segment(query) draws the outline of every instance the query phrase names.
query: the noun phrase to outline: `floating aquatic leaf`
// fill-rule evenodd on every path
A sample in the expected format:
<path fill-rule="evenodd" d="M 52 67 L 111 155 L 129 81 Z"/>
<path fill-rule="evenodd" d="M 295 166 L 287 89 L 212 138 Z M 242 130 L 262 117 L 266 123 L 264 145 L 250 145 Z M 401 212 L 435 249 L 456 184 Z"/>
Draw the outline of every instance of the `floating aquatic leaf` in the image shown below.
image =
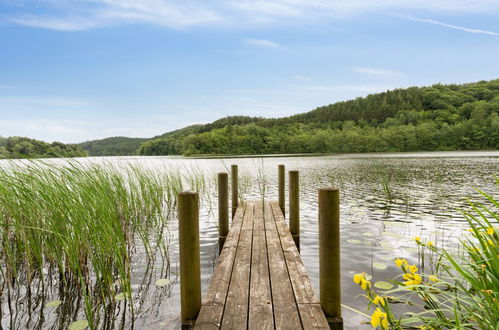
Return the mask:
<path fill-rule="evenodd" d="M 115 297 L 115 301 L 120 301 L 125 299 L 125 295 L 123 292 L 118 294 Z"/>
<path fill-rule="evenodd" d="M 85 318 L 85 320 L 78 320 L 74 322 L 73 322 L 69 325 L 68 330 L 82 330 L 88 327 L 88 322 Z"/>
<path fill-rule="evenodd" d="M 364 232 L 362 235 L 367 237 L 371 237 L 374 236 L 372 233 L 368 232 Z"/>
<path fill-rule="evenodd" d="M 385 290 L 388 290 L 393 288 L 393 285 L 391 283 L 383 281 L 378 281 L 374 283 L 374 286 L 377 288 Z"/>
<path fill-rule="evenodd" d="M 373 262 L 373 267 L 376 269 L 383 270 L 387 268 L 387 265 L 383 263 L 375 262 L 374 264 Z"/>
<path fill-rule="evenodd" d="M 60 300 L 54 300 L 52 301 L 51 301 L 46 304 L 45 303 L 45 308 L 49 308 L 56 307 L 60 305 L 61 305 L 62 301 Z"/>
<path fill-rule="evenodd" d="M 356 244 L 358 244 L 362 243 L 360 240 L 356 239 L 350 239 L 346 241 L 349 243 Z"/>
<path fill-rule="evenodd" d="M 387 261 L 389 260 L 390 261 L 394 259 L 393 256 L 379 256 L 379 259 Z"/>
<path fill-rule="evenodd" d="M 367 280 L 371 280 L 372 279 L 372 275 L 368 274 L 365 274 L 365 279 Z"/>
<path fill-rule="evenodd" d="M 155 283 L 156 286 L 161 287 L 167 286 L 170 282 L 170 280 L 168 279 L 158 279 Z"/>

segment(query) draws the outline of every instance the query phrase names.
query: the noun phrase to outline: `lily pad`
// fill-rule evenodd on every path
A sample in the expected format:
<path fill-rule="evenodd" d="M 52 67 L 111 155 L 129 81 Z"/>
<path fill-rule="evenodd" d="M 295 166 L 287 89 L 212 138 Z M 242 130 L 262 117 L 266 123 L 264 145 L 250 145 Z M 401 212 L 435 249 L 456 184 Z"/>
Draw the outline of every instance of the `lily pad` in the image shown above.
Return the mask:
<path fill-rule="evenodd" d="M 391 283 L 383 281 L 378 281 L 374 283 L 374 286 L 379 289 L 388 290 L 393 288 L 393 285 Z"/>
<path fill-rule="evenodd" d="M 367 237 L 371 237 L 374 236 L 372 233 L 368 232 L 364 232 L 362 235 Z"/>
<path fill-rule="evenodd" d="M 356 244 L 360 244 L 362 243 L 361 240 L 355 239 L 350 239 L 346 241 L 349 243 Z"/>
<path fill-rule="evenodd" d="M 387 269 L 387 265 L 383 263 L 375 262 L 374 264 L 373 262 L 373 267 L 376 269 L 382 270 Z"/>
<path fill-rule="evenodd" d="M 365 279 L 367 280 L 371 280 L 372 279 L 372 275 L 368 274 L 365 274 Z"/>
<path fill-rule="evenodd" d="M 170 284 L 170 280 L 168 279 L 158 279 L 155 283 L 155 285 L 159 287 L 163 287 L 168 285 Z"/>
<path fill-rule="evenodd" d="M 51 301 L 46 304 L 45 303 L 45 308 L 51 308 L 56 307 L 60 305 L 61 305 L 62 301 L 60 300 L 54 300 L 52 301 Z"/>
<path fill-rule="evenodd" d="M 393 256 L 389 255 L 390 256 L 379 256 L 378 258 L 382 260 L 388 261 L 392 261 L 393 260 Z"/>
<path fill-rule="evenodd" d="M 125 295 L 123 291 L 122 293 L 117 294 L 115 297 L 115 301 L 121 301 L 125 299 Z"/>
<path fill-rule="evenodd" d="M 87 328 L 88 326 L 88 322 L 85 318 L 84 320 L 78 320 L 74 322 L 73 322 L 69 325 L 68 330 L 82 330 Z"/>

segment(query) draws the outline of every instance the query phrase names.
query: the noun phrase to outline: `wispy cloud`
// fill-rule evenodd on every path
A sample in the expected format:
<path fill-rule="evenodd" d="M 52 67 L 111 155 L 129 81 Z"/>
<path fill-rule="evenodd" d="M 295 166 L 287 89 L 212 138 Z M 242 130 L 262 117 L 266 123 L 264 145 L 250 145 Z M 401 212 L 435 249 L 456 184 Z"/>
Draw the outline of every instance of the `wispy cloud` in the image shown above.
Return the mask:
<path fill-rule="evenodd" d="M 414 17 L 412 16 L 407 16 L 412 20 L 437 25 L 453 29 L 464 31 L 470 33 L 478 34 L 482 34 L 494 36 L 499 36 L 499 33 L 493 31 L 483 30 L 471 28 L 460 26 L 449 24 L 431 19 Z"/>
<path fill-rule="evenodd" d="M 402 77 L 403 75 L 400 71 L 392 70 L 387 70 L 379 69 L 364 67 L 358 67 L 353 69 L 354 72 L 356 72 L 371 75 L 387 77 Z"/>
<path fill-rule="evenodd" d="M 270 40 L 264 39 L 245 39 L 245 42 L 249 44 L 263 47 L 276 48 L 281 48 L 282 46 L 278 43 Z"/>
<path fill-rule="evenodd" d="M 183 28 L 199 24 L 215 22 L 220 19 L 219 15 L 214 11 L 202 5 L 195 5 L 178 1 L 154 0 L 94 0 L 90 1 L 82 0 L 76 0 L 66 3 L 58 1 L 41 0 L 47 5 L 48 13 L 53 9 L 54 14 L 40 14 L 26 13 L 8 18 L 10 22 L 22 25 L 64 31 L 79 31 L 108 26 L 124 24 L 138 24 L 142 23 L 158 25 L 173 28 Z M 28 4 L 32 0 L 25 0 Z"/>
<path fill-rule="evenodd" d="M 255 24 L 265 24 L 282 20 L 311 20 L 349 15 L 356 15 L 374 11 L 413 10 L 422 10 L 437 13 L 499 13 L 499 2 L 492 0 L 386 0 L 371 1 L 359 0 L 340 1 L 336 0 L 228 0 L 210 1 L 176 0 L 75 0 L 68 1 L 54 0 L 16 0 L 22 4 L 19 8 L 30 8 L 7 18 L 12 23 L 55 30 L 76 31 L 122 24 L 153 24 L 177 29 L 206 24 L 230 24 L 234 25 Z M 447 24 L 449 28 L 468 29 Z M 446 24 L 441 22 L 431 21 L 435 24 Z"/>

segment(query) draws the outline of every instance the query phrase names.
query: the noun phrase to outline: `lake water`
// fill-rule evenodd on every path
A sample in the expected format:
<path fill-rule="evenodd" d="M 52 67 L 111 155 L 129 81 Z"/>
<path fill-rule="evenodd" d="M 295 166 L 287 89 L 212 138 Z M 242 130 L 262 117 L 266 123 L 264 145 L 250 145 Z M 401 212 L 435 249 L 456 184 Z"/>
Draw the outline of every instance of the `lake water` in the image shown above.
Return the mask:
<path fill-rule="evenodd" d="M 277 199 L 277 165 L 284 164 L 287 170 L 298 170 L 300 174 L 301 255 L 317 294 L 318 290 L 318 228 L 317 189 L 321 187 L 334 186 L 341 190 L 341 239 L 343 314 L 346 329 L 358 329 L 366 318 L 351 309 L 367 312 L 365 302 L 357 285 L 352 282 L 353 273 L 364 272 L 371 274 L 374 282 L 393 278 L 398 272 L 393 263 L 394 258 L 403 257 L 414 263 L 418 262 L 418 255 L 413 239 L 414 235 L 434 242 L 438 246 L 453 248 L 468 225 L 459 210 L 467 206 L 466 198 L 473 200 L 480 198 L 475 187 L 498 197 L 499 191 L 494 183 L 499 174 L 499 151 L 486 152 L 443 152 L 388 154 L 360 154 L 306 157 L 274 157 L 197 159 L 178 157 L 85 158 L 82 162 L 112 162 L 118 164 L 136 163 L 141 166 L 159 170 L 175 168 L 179 171 L 202 174 L 208 186 L 203 194 L 200 215 L 200 232 L 203 294 L 206 290 L 218 255 L 216 173 L 229 170 L 232 164 L 239 165 L 240 189 L 243 199 Z M 169 254 L 171 266 L 167 275 L 164 266 L 158 263 L 152 268 L 145 264 L 143 254 L 139 246 L 134 255 L 132 276 L 135 311 L 134 329 L 179 328 L 180 303 L 179 298 L 177 225 L 173 218 L 164 238 L 170 242 Z M 23 318 L 27 307 L 23 304 L 16 313 L 2 313 L 2 326 L 8 328 L 12 317 Z M 47 320 L 41 328 L 57 328 L 57 323 L 49 321 L 57 318 L 57 310 L 53 310 L 42 316 Z M 108 328 L 119 327 L 124 308 L 117 308 Z M 170 277 L 170 285 L 156 288 L 155 280 Z M 15 321 L 18 326 L 22 329 L 23 321 Z M 2 296 L 2 310 L 6 301 Z M 131 323 L 125 322 L 127 329 Z"/>

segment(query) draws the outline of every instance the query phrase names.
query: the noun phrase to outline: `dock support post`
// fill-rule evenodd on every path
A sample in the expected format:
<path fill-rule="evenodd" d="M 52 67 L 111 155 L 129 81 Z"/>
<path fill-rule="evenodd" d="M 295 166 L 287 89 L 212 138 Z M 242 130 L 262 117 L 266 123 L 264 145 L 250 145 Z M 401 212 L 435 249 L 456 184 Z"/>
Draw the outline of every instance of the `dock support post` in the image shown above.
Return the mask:
<path fill-rule="evenodd" d="M 339 190 L 336 188 L 323 188 L 319 190 L 319 252 L 320 302 L 331 329 L 343 330 L 343 320 L 341 316 L 341 286 L 340 279 L 341 275 L 340 266 L 340 229 Z"/>
<path fill-rule="evenodd" d="M 228 220 L 229 216 L 228 188 L 228 174 L 224 172 L 222 173 L 218 173 L 218 218 L 219 240 L 219 252 L 221 252 L 227 236 L 229 229 L 229 224 Z"/>
<path fill-rule="evenodd" d="M 236 165 L 231 165 L 231 178 L 232 198 L 232 218 L 233 218 L 236 212 L 238 205 L 238 166 Z"/>
<path fill-rule="evenodd" d="M 299 198 L 299 171 L 289 171 L 289 223 L 290 231 L 292 235 L 298 250 L 300 249 L 300 231 Z"/>
<path fill-rule="evenodd" d="M 189 328 L 193 326 L 201 307 L 201 288 L 200 265 L 199 219 L 199 195 L 195 192 L 181 192 L 178 197 L 179 245 L 180 267 L 181 312 L 181 316 L 182 328 Z"/>
<path fill-rule="evenodd" d="M 280 208 L 284 216 L 285 216 L 285 166 L 283 165 L 278 165 L 278 200 Z"/>

